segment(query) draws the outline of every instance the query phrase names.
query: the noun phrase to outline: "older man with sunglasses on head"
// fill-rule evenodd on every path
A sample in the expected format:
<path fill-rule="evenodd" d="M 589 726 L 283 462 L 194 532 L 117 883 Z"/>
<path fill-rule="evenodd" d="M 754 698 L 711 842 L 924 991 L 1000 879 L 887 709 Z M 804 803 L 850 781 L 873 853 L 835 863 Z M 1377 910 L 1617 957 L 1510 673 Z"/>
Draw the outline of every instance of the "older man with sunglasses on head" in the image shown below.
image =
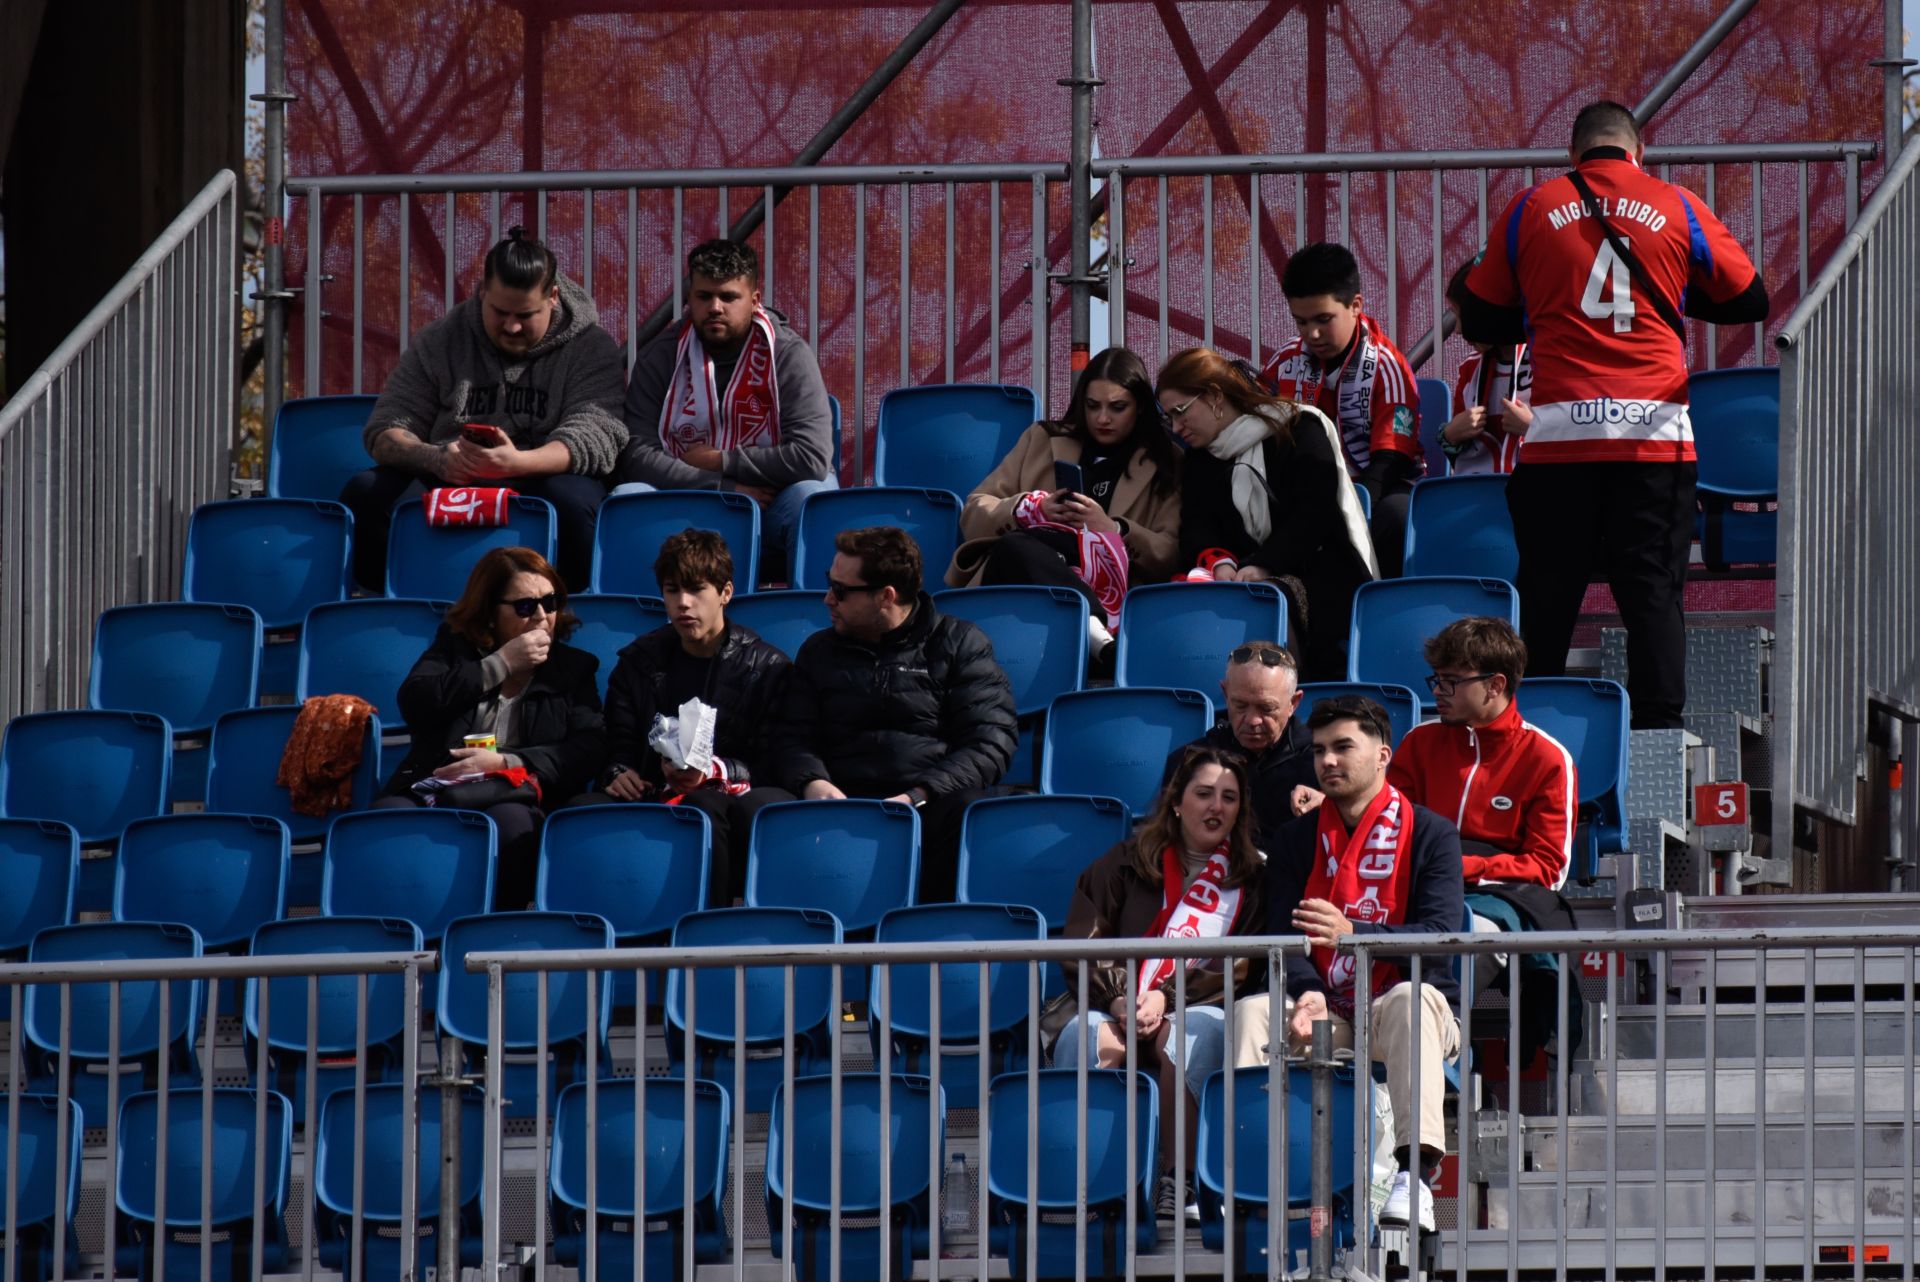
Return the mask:
<path fill-rule="evenodd" d="M 1264 849 L 1270 833 L 1295 815 L 1294 796 L 1311 788 L 1315 781 L 1310 736 L 1294 716 L 1301 700 L 1296 659 L 1287 649 L 1270 641 L 1254 641 L 1230 651 L 1222 687 L 1226 719 L 1198 740 L 1173 752 L 1166 762 L 1162 782 L 1163 788 L 1188 749 L 1195 746 L 1236 752 L 1249 760 L 1252 800 L 1259 838 Z"/>
<path fill-rule="evenodd" d="M 961 818 L 969 802 L 990 794 L 1011 761 L 1018 733 L 1013 694 L 986 635 L 972 623 L 940 612 L 922 586 L 922 562 L 917 544 L 900 528 L 881 526 L 839 533 L 825 600 L 831 626 L 802 642 L 770 729 L 769 753 L 779 785 L 807 800 L 856 797 L 885 799 L 912 805 L 922 814 L 921 903 L 953 899 Z"/>

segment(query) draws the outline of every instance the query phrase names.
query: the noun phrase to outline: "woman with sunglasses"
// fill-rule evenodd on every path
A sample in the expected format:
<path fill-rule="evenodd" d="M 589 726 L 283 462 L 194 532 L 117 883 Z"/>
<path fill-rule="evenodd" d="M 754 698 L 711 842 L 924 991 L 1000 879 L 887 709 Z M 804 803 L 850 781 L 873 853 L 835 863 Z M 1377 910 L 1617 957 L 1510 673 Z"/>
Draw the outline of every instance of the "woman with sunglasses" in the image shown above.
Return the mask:
<path fill-rule="evenodd" d="M 1142 358 L 1124 348 L 1108 348 L 1095 356 L 1077 378 L 1063 421 L 1034 423 L 968 498 L 960 518 L 963 541 L 944 576 L 950 586 L 1034 584 L 1069 587 L 1087 597 L 1091 656 L 1098 662 L 1107 651 L 1129 585 L 1167 580 L 1174 572 L 1180 514 L 1179 457 L 1162 424 Z M 1073 470 L 1078 469 L 1079 485 L 1060 484 Z"/>
<path fill-rule="evenodd" d="M 1202 346 L 1176 355 L 1161 372 L 1157 396 L 1175 435 L 1190 448 L 1183 463 L 1180 555 L 1189 579 L 1276 583 L 1289 602 L 1289 646 L 1301 656 L 1306 681 L 1343 680 L 1352 598 L 1359 585 L 1379 575 L 1367 523 L 1345 465 L 1333 422 L 1315 408 L 1276 397 L 1259 384 L 1251 368 Z"/>
<path fill-rule="evenodd" d="M 420 784 L 430 778 L 448 787 L 437 803 L 482 809 L 495 822 L 498 838 L 495 909 L 524 909 L 533 897 L 543 806 L 554 805 L 585 788 L 606 757 L 605 729 L 596 681 L 598 658 L 561 641 L 579 622 L 566 608 L 566 590 L 556 569 L 530 548 L 510 547 L 491 550 L 481 557 L 431 645 L 416 662 L 397 692 L 398 715 L 412 732 L 412 745 L 375 809 L 427 804 Z M 483 781 L 456 783 L 471 775 L 486 775 Z"/>
<path fill-rule="evenodd" d="M 1240 755 L 1198 745 L 1186 751 L 1148 816 L 1132 836 L 1089 865 L 1077 882 L 1064 933 L 1067 938 L 1216 938 L 1260 934 L 1265 930 L 1264 857 L 1256 846 L 1247 767 Z M 1199 1096 L 1206 1080 L 1224 1061 L 1225 972 L 1217 958 L 1137 961 L 1133 1004 L 1127 1001 L 1127 963 L 1088 962 L 1088 1007 L 1061 1031 L 1053 1053 L 1054 1067 L 1076 1067 L 1086 1053 L 1101 1067 L 1125 1067 L 1130 1029 L 1136 1068 L 1158 1074 L 1161 1103 L 1161 1176 L 1156 1197 L 1157 1216 L 1171 1219 L 1191 1204 Z M 1178 1061 L 1184 1061 L 1187 1095 L 1185 1189 L 1174 1184 L 1174 1109 Z M 1234 993 L 1245 995 L 1253 967 L 1244 959 L 1234 961 Z M 1184 965 L 1185 1012 L 1176 1011 L 1177 970 Z M 1067 993 L 1078 994 L 1077 963 L 1066 963 Z"/>

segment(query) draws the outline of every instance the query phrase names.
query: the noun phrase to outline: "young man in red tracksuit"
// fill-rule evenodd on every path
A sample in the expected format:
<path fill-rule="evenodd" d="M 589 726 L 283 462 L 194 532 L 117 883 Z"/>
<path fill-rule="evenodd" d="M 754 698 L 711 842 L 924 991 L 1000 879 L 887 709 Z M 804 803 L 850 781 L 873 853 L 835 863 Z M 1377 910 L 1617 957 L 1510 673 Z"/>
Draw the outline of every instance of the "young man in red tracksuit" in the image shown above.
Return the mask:
<path fill-rule="evenodd" d="M 1575 119 L 1569 154 L 1575 169 L 1521 192 L 1493 226 L 1484 256 L 1468 277 L 1459 309 L 1462 333 L 1471 342 L 1505 345 L 1527 341 L 1533 366 L 1532 419 L 1506 494 L 1520 555 L 1516 581 L 1533 676 L 1561 675 L 1589 579 L 1603 569 L 1626 627 L 1633 727 L 1680 727 L 1686 700 L 1683 594 L 1695 516 L 1695 453 L 1688 414 L 1685 316 L 1725 325 L 1763 321 L 1769 309 L 1764 284 L 1740 245 L 1700 198 L 1641 170 L 1643 150 L 1633 114 L 1616 102 L 1595 102 Z"/>

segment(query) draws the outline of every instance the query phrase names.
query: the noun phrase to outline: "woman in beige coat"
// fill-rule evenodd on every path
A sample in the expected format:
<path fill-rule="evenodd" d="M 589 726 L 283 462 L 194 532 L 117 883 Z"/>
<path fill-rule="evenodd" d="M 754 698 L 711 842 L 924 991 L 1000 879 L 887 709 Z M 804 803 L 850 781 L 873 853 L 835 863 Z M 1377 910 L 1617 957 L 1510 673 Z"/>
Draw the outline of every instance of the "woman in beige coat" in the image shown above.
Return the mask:
<path fill-rule="evenodd" d="M 960 519 L 963 541 L 945 575 L 948 585 L 1035 584 L 1070 587 L 1089 598 L 1089 633 L 1096 660 L 1106 648 L 1127 586 L 1169 580 L 1176 570 L 1180 516 L 1179 454 L 1165 429 L 1143 361 L 1127 348 L 1109 348 L 1096 355 L 1077 379 L 1064 422 L 1035 422 L 967 500 Z M 1080 492 L 1056 484 L 1055 462 L 1075 463 L 1083 473 Z"/>

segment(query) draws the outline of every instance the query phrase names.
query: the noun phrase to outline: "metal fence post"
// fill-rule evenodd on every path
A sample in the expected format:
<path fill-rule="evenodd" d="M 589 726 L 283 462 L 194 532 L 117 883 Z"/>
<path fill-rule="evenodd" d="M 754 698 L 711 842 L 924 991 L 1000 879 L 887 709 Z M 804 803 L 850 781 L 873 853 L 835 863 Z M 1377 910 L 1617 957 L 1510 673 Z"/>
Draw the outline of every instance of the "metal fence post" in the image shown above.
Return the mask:
<path fill-rule="evenodd" d="M 1331 1020 L 1323 1018 L 1315 1021 L 1313 1027 L 1311 1070 L 1312 1109 L 1312 1133 L 1311 1200 L 1309 1216 L 1309 1277 L 1312 1282 L 1330 1282 L 1332 1259 L 1332 1188 L 1333 1176 L 1332 1127 L 1334 1058 Z"/>

